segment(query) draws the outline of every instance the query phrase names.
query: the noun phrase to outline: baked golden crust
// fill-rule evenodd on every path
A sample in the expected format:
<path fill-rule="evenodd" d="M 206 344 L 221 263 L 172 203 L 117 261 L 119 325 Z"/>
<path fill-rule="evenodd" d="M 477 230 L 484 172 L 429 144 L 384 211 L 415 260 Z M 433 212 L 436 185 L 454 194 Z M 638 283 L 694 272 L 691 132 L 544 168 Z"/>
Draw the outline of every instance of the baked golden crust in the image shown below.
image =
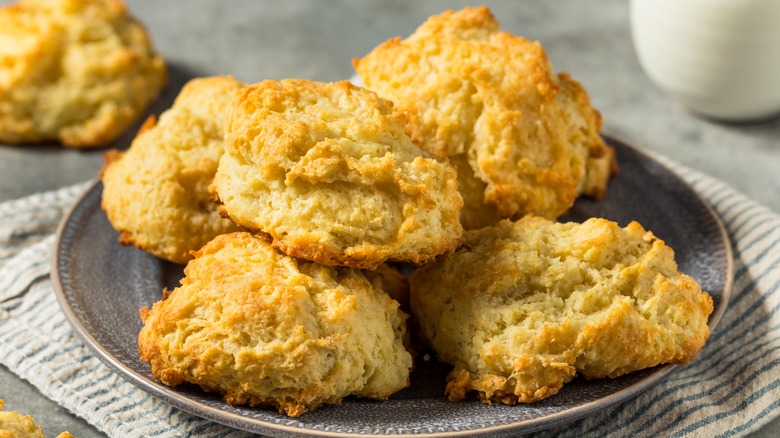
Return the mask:
<path fill-rule="evenodd" d="M 555 75 L 541 44 L 499 31 L 499 25 L 486 7 L 445 12 L 430 18 L 405 40 L 394 38 L 378 46 L 363 59 L 354 61 L 355 68 L 367 87 L 409 114 L 409 131 L 414 142 L 427 151 L 440 157 L 447 157 L 457 165 L 461 190 L 465 201 L 461 219 L 466 230 L 494 224 L 501 218 L 517 218 L 530 213 L 554 219 L 571 207 L 576 197 L 583 194 L 599 197 L 604 194 L 609 175 L 616 170 L 614 155 L 598 134 L 602 123 L 600 114 L 592 108 L 585 90 L 567 74 Z"/>
<path fill-rule="evenodd" d="M 25 415 L 15 412 L 2 411 L 4 401 L 0 399 L 0 438 L 46 438 L 42 427 L 36 424 L 34 419 L 30 415 Z M 56 438 L 74 438 L 71 434 L 67 432 L 63 432 Z"/>
<path fill-rule="evenodd" d="M 439 162 L 412 144 L 405 132 L 402 115 L 392 110 L 392 104 L 377 97 L 373 92 L 342 82 L 329 84 L 300 80 L 287 79 L 280 81 L 266 81 L 247 87 L 231 105 L 226 122 L 225 151 L 211 190 L 223 205 L 223 213 L 242 226 L 265 233 L 271 238 L 274 246 L 290 256 L 312 260 L 324 265 L 374 269 L 386 260 L 423 263 L 443 253 L 450 252 L 459 244 L 462 233 L 459 217 L 462 199 L 457 190 L 456 172 L 449 164 Z"/>
<path fill-rule="evenodd" d="M 21 0 L 16 4 L 0 8 L 0 143 L 31 143 L 56 140 L 69 147 L 91 147 L 105 145 L 118 137 L 139 117 L 164 86 L 167 74 L 164 60 L 154 52 L 144 28 L 127 14 L 125 5 L 117 0 Z"/>
<path fill-rule="evenodd" d="M 672 249 L 634 221 L 624 228 L 604 219 L 590 219 L 582 224 L 553 222 L 544 218 L 528 216 L 514 223 L 504 220 L 497 225 L 466 233 L 466 246 L 450 256 L 420 268 L 411 277 L 411 307 L 424 337 L 436 351 L 439 359 L 456 367 L 448 378 L 446 394 L 453 401 L 462 400 L 469 391 L 478 391 L 481 399 L 509 404 L 534 402 L 554 394 L 578 372 L 588 378 L 612 377 L 664 363 L 688 363 L 703 346 L 709 335 L 707 319 L 713 308 L 712 300 L 692 278 L 678 272 Z"/>
<path fill-rule="evenodd" d="M 106 152 L 106 164 L 101 174 L 103 185 L 102 207 L 115 229 L 119 230 L 121 243 L 136 246 L 166 260 L 178 263 L 185 263 L 192 258 L 191 251 L 197 250 L 217 235 L 237 231 L 241 228 L 219 216 L 218 207 L 212 200 L 208 191 L 224 149 L 224 121 L 227 105 L 244 85 L 230 77 L 212 77 L 193 80 L 186 84 L 170 109 L 161 114 L 159 123 L 152 117 L 146 122 L 126 153 L 112 151 Z"/>
<path fill-rule="evenodd" d="M 15 412 L 2 411 L 3 401 L 0 399 L 0 438 L 45 438 L 42 427 L 36 424 L 34 419 L 30 415 L 25 415 Z"/>
<path fill-rule="evenodd" d="M 408 385 L 412 358 L 403 345 L 406 315 L 398 309 L 398 304 L 383 292 L 381 279 L 372 272 L 322 266 L 280 254 L 265 241 L 248 233 L 220 235 L 196 253 L 196 258 L 187 265 L 181 285 L 164 300 L 141 312 L 145 324 L 139 335 L 140 359 L 149 363 L 154 377 L 171 387 L 186 382 L 200 385 L 204 390 L 221 392 L 229 404 L 271 405 L 290 416 L 297 416 L 324 404 L 338 404 L 342 398 L 351 395 L 383 400 Z"/>

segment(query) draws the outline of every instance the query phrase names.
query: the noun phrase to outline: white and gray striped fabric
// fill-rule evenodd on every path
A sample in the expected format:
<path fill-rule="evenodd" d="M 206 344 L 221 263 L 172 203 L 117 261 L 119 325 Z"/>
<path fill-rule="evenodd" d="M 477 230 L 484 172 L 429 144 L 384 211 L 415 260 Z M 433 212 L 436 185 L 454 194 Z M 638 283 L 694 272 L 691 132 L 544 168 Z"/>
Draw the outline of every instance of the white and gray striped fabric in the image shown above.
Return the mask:
<path fill-rule="evenodd" d="M 727 228 L 735 254 L 734 290 L 723 319 L 706 346 L 692 363 L 679 369 L 661 384 L 633 399 L 557 429 L 541 432 L 540 436 L 600 437 L 616 433 L 623 436 L 668 436 L 721 437 L 746 435 L 780 415 L 780 222 L 780 216 L 746 198 L 721 182 L 679 165 L 662 159 L 693 186 L 721 217 Z M 113 437 L 239 437 L 247 434 L 186 414 L 153 398 L 114 374 L 93 355 L 70 328 L 57 304 L 49 277 L 49 266 L 56 224 L 64 212 L 87 186 L 82 184 L 0 205 L 0 362 L 13 372 L 33 383 L 41 392 Z"/>

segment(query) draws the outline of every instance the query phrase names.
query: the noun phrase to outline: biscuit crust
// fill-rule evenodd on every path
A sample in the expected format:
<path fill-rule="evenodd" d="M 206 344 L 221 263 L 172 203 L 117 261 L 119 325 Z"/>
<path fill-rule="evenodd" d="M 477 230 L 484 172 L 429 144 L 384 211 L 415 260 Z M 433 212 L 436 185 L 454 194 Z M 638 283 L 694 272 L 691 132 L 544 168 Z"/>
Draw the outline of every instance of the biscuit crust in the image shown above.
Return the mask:
<path fill-rule="evenodd" d="M 325 404 L 337 404 L 348 395 L 383 400 L 408 385 L 412 358 L 403 345 L 406 316 L 395 301 L 382 291 L 382 278 L 372 272 L 322 266 L 282 255 L 263 240 L 248 233 L 220 235 L 196 253 L 196 258 L 187 265 L 181 285 L 164 300 L 140 312 L 145 324 L 139 335 L 139 349 L 142 360 L 150 363 L 152 374 L 166 385 L 174 386 L 187 382 L 199 385 L 205 390 L 222 393 L 228 403 L 276 407 L 288 416 L 297 416 Z"/>
<path fill-rule="evenodd" d="M 612 149 L 598 136 L 602 121 L 599 113 L 592 108 L 584 88 L 567 74 L 555 74 L 541 44 L 499 31 L 499 25 L 486 6 L 446 12 L 430 18 L 406 39 L 394 38 L 378 46 L 362 59 L 354 61 L 354 66 L 367 87 L 409 114 L 408 130 L 414 142 L 436 156 L 448 158 L 457 166 L 459 185 L 465 201 L 461 219 L 466 230 L 494 224 L 502 218 L 517 218 L 530 213 L 554 219 L 569 209 L 579 194 L 603 197 L 609 176 L 617 170 Z"/>
<path fill-rule="evenodd" d="M 45 438 L 42 427 L 36 424 L 34 419 L 30 416 L 21 414 L 16 412 L 2 411 L 3 401 L 0 399 L 0 438 Z"/>
<path fill-rule="evenodd" d="M 102 207 L 115 229 L 120 232 L 120 243 L 133 245 L 166 260 L 178 263 L 185 263 L 192 258 L 191 251 L 195 251 L 219 234 L 237 231 L 241 228 L 221 216 L 208 191 L 224 149 L 224 121 L 227 105 L 244 85 L 231 77 L 197 78 L 186 84 L 170 109 L 161 114 L 159 122 L 153 118 L 148 119 L 126 152 L 110 151 L 106 153 L 106 164 L 101 174 L 103 185 Z"/>
<path fill-rule="evenodd" d="M 411 307 L 424 337 L 436 351 L 439 359 L 454 366 L 447 383 L 446 394 L 451 401 L 462 400 L 469 391 L 476 391 L 485 403 L 493 401 L 509 404 L 534 402 L 555 394 L 578 373 L 588 378 L 616 377 L 637 370 L 667 363 L 688 363 L 697 353 L 710 335 L 706 320 L 713 309 L 712 298 L 690 277 L 678 272 L 672 249 L 634 221 L 624 228 L 604 219 L 590 219 L 582 224 L 553 222 L 544 218 L 528 216 L 516 222 L 502 221 L 497 226 L 466 232 L 467 245 L 451 256 L 420 268 L 411 277 Z"/>
<path fill-rule="evenodd" d="M 312 260 L 324 265 L 374 269 L 386 260 L 420 264 L 453 250 L 459 244 L 462 232 L 458 214 L 463 202 L 457 190 L 456 170 L 448 164 L 440 162 L 412 144 L 405 132 L 403 115 L 393 111 L 391 103 L 379 98 L 374 93 L 345 82 L 328 84 L 287 78 L 281 81 L 266 81 L 247 87 L 233 103 L 226 119 L 226 148 L 211 190 L 223 205 L 222 213 L 244 227 L 264 233 L 276 248 L 291 256 Z"/>
<path fill-rule="evenodd" d="M 117 0 L 21 0 L 16 4 L 0 8 L 0 77 L 0 143 L 35 143 L 47 141 L 57 141 L 68 147 L 94 147 L 108 144 L 129 128 L 157 96 L 166 82 L 166 68 L 163 58 L 154 52 L 145 29 L 127 13 L 125 5 Z"/>
<path fill-rule="evenodd" d="M 36 424 L 34 419 L 28 415 L 24 415 L 16 412 L 2 411 L 4 400 L 0 399 L 0 438 L 46 438 L 42 426 Z M 63 432 L 56 437 L 59 438 L 74 438 L 69 432 Z"/>

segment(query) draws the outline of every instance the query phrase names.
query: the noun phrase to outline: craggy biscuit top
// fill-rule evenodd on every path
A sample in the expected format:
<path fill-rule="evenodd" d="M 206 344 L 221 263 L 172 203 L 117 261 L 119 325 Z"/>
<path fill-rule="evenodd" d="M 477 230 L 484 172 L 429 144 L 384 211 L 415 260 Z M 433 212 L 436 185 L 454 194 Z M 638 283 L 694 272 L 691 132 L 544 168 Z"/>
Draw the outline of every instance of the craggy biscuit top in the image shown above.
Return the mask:
<path fill-rule="evenodd" d="M 713 308 L 712 300 L 692 278 L 678 272 L 672 249 L 634 221 L 625 228 L 605 219 L 591 219 L 583 223 L 557 223 L 538 217 L 528 216 L 514 223 L 502 220 L 497 226 L 466 232 L 466 246 L 450 256 L 420 268 L 411 277 L 411 308 L 421 328 L 421 333 L 436 351 L 439 359 L 455 366 L 449 377 L 446 392 L 451 400 L 461 400 L 468 391 L 476 390 L 484 401 L 498 401 L 509 404 L 537 401 L 554 394 L 578 372 L 589 378 L 612 377 L 664 363 L 687 363 L 703 346 L 709 334 L 707 319 Z"/>
<path fill-rule="evenodd" d="M 181 285 L 164 300 L 141 312 L 145 324 L 139 335 L 141 359 L 150 363 L 153 376 L 171 387 L 186 382 L 199 385 L 206 390 L 220 392 L 230 404 L 270 405 L 291 416 L 297 416 L 324 404 L 337 404 L 348 394 L 383 400 L 408 385 L 412 358 L 404 346 L 406 316 L 395 301 L 383 292 L 383 279 L 371 272 L 342 268 L 326 267 L 280 254 L 265 241 L 248 233 L 220 235 L 196 253 L 196 258 L 187 265 Z"/>
<path fill-rule="evenodd" d="M 208 190 L 224 150 L 224 120 L 228 105 L 244 85 L 231 77 L 196 78 L 186 84 L 172 106 L 160 116 L 159 123 L 151 118 L 135 139 L 126 153 L 112 151 L 107 154 L 107 163 L 101 175 L 103 186 L 102 207 L 106 212 L 111 223 L 120 233 L 120 242 L 134 245 L 164 259 L 183 264 L 192 258 L 191 253 L 219 234 L 237 231 L 241 228 L 220 216 Z"/>
<path fill-rule="evenodd" d="M 275 247 L 292 256 L 313 260 L 326 265 L 339 265 L 373 269 L 387 259 L 420 263 L 455 248 L 463 232 L 458 217 L 463 200 L 457 191 L 456 172 L 452 167 L 433 158 L 412 144 L 405 132 L 402 114 L 393 111 L 391 104 L 369 91 L 344 82 L 329 84 L 300 80 L 286 79 L 281 81 L 266 81 L 247 87 L 233 103 L 226 121 L 226 151 L 221 160 L 212 190 L 224 205 L 224 213 L 237 223 L 271 236 Z"/>
<path fill-rule="evenodd" d="M 0 438 L 45 438 L 42 427 L 36 424 L 34 419 L 30 416 L 21 414 L 16 412 L 2 411 L 3 401 L 0 399 Z"/>
<path fill-rule="evenodd" d="M 6 6 L 0 9 L 0 142 L 26 143 L 56 140 L 70 147 L 85 147 L 106 145 L 120 135 L 138 118 L 163 87 L 166 79 L 165 62 L 154 52 L 144 28 L 127 14 L 125 5 L 117 0 L 20 0 L 18 4 Z"/>
<path fill-rule="evenodd" d="M 36 424 L 34 419 L 30 416 L 15 412 L 6 411 L 2 411 L 4 400 L 0 399 L 0 438 L 46 438 L 42 426 Z M 74 438 L 69 432 L 63 432 L 56 437 L 59 438 Z"/>
<path fill-rule="evenodd" d="M 363 59 L 354 61 L 356 69 L 367 87 L 409 113 L 409 131 L 414 142 L 435 155 L 452 159 L 458 167 L 460 186 L 474 193 L 464 193 L 463 226 L 470 229 L 492 224 L 502 217 L 520 217 L 528 212 L 554 218 L 566 211 L 580 193 L 603 196 L 608 176 L 614 169 L 614 161 L 609 148 L 598 135 L 601 124 L 600 114 L 592 109 L 584 89 L 566 74 L 555 75 L 541 45 L 499 30 L 499 25 L 486 7 L 446 12 L 430 18 L 406 39 L 394 38 L 378 46 Z"/>

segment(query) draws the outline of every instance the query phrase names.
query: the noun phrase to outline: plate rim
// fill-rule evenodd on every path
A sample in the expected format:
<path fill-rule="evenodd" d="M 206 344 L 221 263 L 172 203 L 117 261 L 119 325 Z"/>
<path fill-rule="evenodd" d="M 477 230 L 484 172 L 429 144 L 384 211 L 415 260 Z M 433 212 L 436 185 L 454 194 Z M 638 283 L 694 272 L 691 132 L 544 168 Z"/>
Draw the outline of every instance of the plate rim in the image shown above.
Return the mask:
<path fill-rule="evenodd" d="M 52 284 L 58 303 L 70 325 L 97 357 L 114 372 L 148 394 L 163 402 L 196 416 L 230 427 L 253 433 L 261 433 L 275 435 L 282 434 L 313 437 L 317 436 L 347 438 L 418 436 L 435 437 L 472 437 L 492 435 L 507 435 L 522 427 L 524 433 L 531 433 L 568 423 L 584 417 L 595 412 L 628 400 L 658 384 L 680 365 L 662 364 L 649 376 L 639 382 L 603 397 L 563 411 L 532 419 L 468 430 L 414 433 L 404 434 L 337 432 L 313 429 L 272 422 L 242 415 L 203 404 L 171 388 L 149 379 L 130 368 L 102 346 L 76 315 L 63 290 L 59 268 L 62 237 L 67 224 L 92 192 L 103 182 L 96 178 L 73 203 L 58 224 L 50 263 Z M 717 328 L 728 305 L 733 287 L 734 266 L 733 251 L 729 237 L 721 218 L 712 207 L 678 172 L 637 145 L 612 132 L 602 131 L 601 135 L 607 143 L 619 143 L 659 166 L 672 175 L 694 195 L 714 220 L 724 243 L 726 262 L 725 280 L 720 305 L 709 317 L 710 337 Z M 248 430 L 244 425 L 253 426 Z"/>

